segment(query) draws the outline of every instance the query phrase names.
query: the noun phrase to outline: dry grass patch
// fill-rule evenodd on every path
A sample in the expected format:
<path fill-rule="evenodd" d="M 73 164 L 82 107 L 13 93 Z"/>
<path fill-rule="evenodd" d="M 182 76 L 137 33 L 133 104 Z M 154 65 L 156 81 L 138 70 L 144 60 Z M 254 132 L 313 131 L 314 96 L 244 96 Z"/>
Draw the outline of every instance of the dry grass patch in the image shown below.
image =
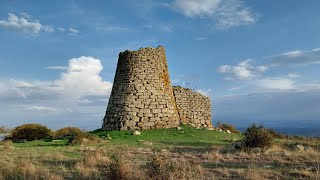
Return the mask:
<path fill-rule="evenodd" d="M 108 164 L 110 163 L 110 159 L 105 156 L 102 152 L 95 152 L 89 155 L 79 162 L 76 163 L 74 167 L 76 172 L 76 178 L 79 179 L 91 179 L 89 178 L 95 179 L 99 179 L 103 176 L 100 170 L 101 166 L 105 165 L 103 164 Z"/>
<path fill-rule="evenodd" d="M 31 179 L 38 180 L 42 179 L 55 180 L 65 179 L 63 177 L 55 173 L 51 172 L 49 168 L 47 168 L 44 166 L 37 166 L 33 161 L 24 159 L 18 161 L 14 161 L 12 158 L 8 157 L 2 157 L 0 160 L 0 180 L 15 179 Z"/>
<path fill-rule="evenodd" d="M 183 158 L 172 159 L 158 154 L 153 157 L 146 165 L 146 169 L 148 177 L 148 178 L 156 180 L 169 179 L 203 179 L 203 169 L 201 165 L 192 161 L 189 161 Z"/>

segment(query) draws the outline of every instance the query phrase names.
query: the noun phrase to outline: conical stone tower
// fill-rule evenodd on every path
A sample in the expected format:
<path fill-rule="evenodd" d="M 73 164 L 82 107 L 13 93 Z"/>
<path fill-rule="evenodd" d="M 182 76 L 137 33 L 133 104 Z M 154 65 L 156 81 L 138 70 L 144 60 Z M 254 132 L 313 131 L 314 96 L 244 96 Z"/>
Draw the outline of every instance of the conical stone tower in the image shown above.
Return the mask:
<path fill-rule="evenodd" d="M 121 53 L 120 52 L 112 90 L 107 109 L 103 122 L 102 130 L 128 130 L 133 129 L 144 130 L 165 128 L 169 128 L 178 126 L 180 121 L 170 80 L 168 70 L 165 51 L 163 47 L 160 46 L 156 48 L 142 48 L 136 51 L 126 51 Z"/>

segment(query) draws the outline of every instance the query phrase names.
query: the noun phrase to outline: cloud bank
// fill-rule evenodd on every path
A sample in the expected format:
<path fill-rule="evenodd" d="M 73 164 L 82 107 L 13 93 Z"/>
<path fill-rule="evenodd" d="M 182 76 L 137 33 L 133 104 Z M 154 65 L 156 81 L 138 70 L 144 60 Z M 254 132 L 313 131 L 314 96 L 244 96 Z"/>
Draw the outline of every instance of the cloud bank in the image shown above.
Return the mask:
<path fill-rule="evenodd" d="M 307 51 L 300 50 L 296 50 L 283 53 L 279 55 L 274 56 L 271 58 L 272 60 L 273 65 L 277 66 L 281 66 L 304 65 L 316 64 L 320 64 L 320 48 L 315 48 L 315 49 Z"/>
<path fill-rule="evenodd" d="M 37 34 L 42 31 L 48 32 L 52 32 L 55 30 L 50 26 L 41 24 L 40 21 L 31 19 L 31 16 L 25 13 L 22 14 L 22 17 L 18 17 L 18 16 L 12 13 L 9 13 L 7 19 L 0 20 L 0 27 L 5 29 L 12 30 L 21 31 L 25 33 L 33 34 L 33 35 Z"/>
<path fill-rule="evenodd" d="M 10 79 L 8 80 L 0 80 L 0 107 L 7 109 L 7 112 L 4 111 L 0 112 L 0 117 L 8 117 L 14 121 L 0 121 L 0 123 L 10 123 L 7 125 L 12 126 L 28 122 L 38 122 L 50 125 L 56 127 L 62 127 L 58 124 L 53 124 L 56 122 L 64 123 L 65 124 L 72 123 L 65 118 L 78 119 L 84 121 L 83 125 L 92 124 L 95 128 L 100 125 L 99 121 L 103 118 L 103 113 L 105 110 L 107 104 L 107 100 L 111 91 L 112 83 L 107 81 L 104 81 L 100 75 L 103 68 L 100 60 L 92 57 L 83 56 L 70 59 L 68 66 L 56 66 L 57 68 L 49 68 L 52 69 L 62 71 L 59 79 L 51 81 L 37 81 Z M 45 118 L 47 121 L 51 118 L 56 119 L 49 122 L 43 122 Z"/>
<path fill-rule="evenodd" d="M 258 66 L 252 65 L 252 60 L 250 59 L 246 59 L 248 60 L 241 61 L 241 62 L 234 66 L 230 65 L 223 65 L 219 67 L 218 71 L 226 75 L 225 79 L 228 80 L 247 80 L 255 78 L 268 70 L 268 67 L 266 66 Z"/>
<path fill-rule="evenodd" d="M 19 14 L 21 15 L 20 16 L 13 13 L 8 13 L 8 17 L 5 19 L 0 20 L 0 28 L 2 28 L 11 31 L 16 31 L 25 33 L 34 36 L 38 35 L 41 32 L 46 32 L 50 33 L 54 32 L 58 29 L 58 32 L 64 32 L 68 34 L 69 35 L 75 36 L 79 34 L 80 32 L 81 31 L 75 28 L 61 28 L 63 27 L 56 28 L 52 25 L 48 25 L 42 24 L 39 20 L 35 19 L 30 15 L 24 12 L 23 12 Z"/>
<path fill-rule="evenodd" d="M 259 90 L 268 90 L 266 91 L 275 90 L 300 90 L 308 90 L 318 86 L 318 82 L 315 83 L 303 81 L 299 82 L 299 79 L 301 79 L 304 77 L 300 74 L 290 72 L 285 75 L 284 74 L 292 69 L 288 67 L 303 68 L 309 65 L 313 65 L 320 64 L 320 49 L 317 48 L 309 51 L 298 50 L 286 52 L 273 56 L 264 59 L 264 64 L 260 65 L 253 65 L 254 60 L 250 59 L 245 60 L 240 62 L 236 65 L 222 65 L 218 68 L 218 72 L 224 75 L 223 79 L 245 84 L 242 86 L 247 86 L 252 87 Z M 271 72 L 275 69 L 283 74 L 275 74 Z M 230 88 L 234 90 L 236 88 Z"/>
<path fill-rule="evenodd" d="M 178 12 L 186 16 L 191 18 L 195 18 L 210 19 L 214 23 L 217 28 L 222 29 L 227 29 L 240 26 L 252 24 L 257 22 L 258 18 L 256 14 L 248 7 L 247 7 L 243 1 L 239 0 L 176 0 L 170 5 Z"/>

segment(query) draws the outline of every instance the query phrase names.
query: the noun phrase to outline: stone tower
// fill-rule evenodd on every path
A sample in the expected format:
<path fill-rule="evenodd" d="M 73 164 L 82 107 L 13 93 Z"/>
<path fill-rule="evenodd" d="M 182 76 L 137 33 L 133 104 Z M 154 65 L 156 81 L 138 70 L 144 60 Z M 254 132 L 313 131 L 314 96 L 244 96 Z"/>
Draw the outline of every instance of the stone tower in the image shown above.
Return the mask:
<path fill-rule="evenodd" d="M 171 86 L 164 47 L 160 46 L 156 48 L 141 48 L 136 51 L 126 51 L 121 53 L 120 52 L 112 90 L 107 109 L 103 122 L 102 130 L 124 130 L 135 129 L 144 130 L 165 128 L 169 128 L 178 126 L 180 121 L 178 111 L 176 105 L 172 86 Z"/>

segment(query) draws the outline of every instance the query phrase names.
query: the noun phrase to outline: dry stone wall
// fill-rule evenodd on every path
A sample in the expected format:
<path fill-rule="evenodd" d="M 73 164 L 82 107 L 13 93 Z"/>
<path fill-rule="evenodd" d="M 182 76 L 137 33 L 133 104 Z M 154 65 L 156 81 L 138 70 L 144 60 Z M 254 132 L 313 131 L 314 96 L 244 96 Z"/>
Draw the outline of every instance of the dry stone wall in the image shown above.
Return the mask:
<path fill-rule="evenodd" d="M 199 93 L 193 91 L 187 88 L 183 88 L 178 86 L 174 86 L 173 89 L 177 107 L 179 112 L 179 116 L 182 123 L 189 124 L 194 127 L 203 128 L 212 128 L 211 108 L 210 99 L 210 98 L 203 95 Z"/>
<path fill-rule="evenodd" d="M 156 48 L 141 48 L 137 51 L 126 51 L 119 54 L 119 57 L 113 86 L 106 113 L 103 122 L 103 130 L 126 130 L 133 129 L 144 130 L 175 127 L 179 125 L 179 116 L 169 76 L 165 52 L 164 47 L 160 46 Z"/>

